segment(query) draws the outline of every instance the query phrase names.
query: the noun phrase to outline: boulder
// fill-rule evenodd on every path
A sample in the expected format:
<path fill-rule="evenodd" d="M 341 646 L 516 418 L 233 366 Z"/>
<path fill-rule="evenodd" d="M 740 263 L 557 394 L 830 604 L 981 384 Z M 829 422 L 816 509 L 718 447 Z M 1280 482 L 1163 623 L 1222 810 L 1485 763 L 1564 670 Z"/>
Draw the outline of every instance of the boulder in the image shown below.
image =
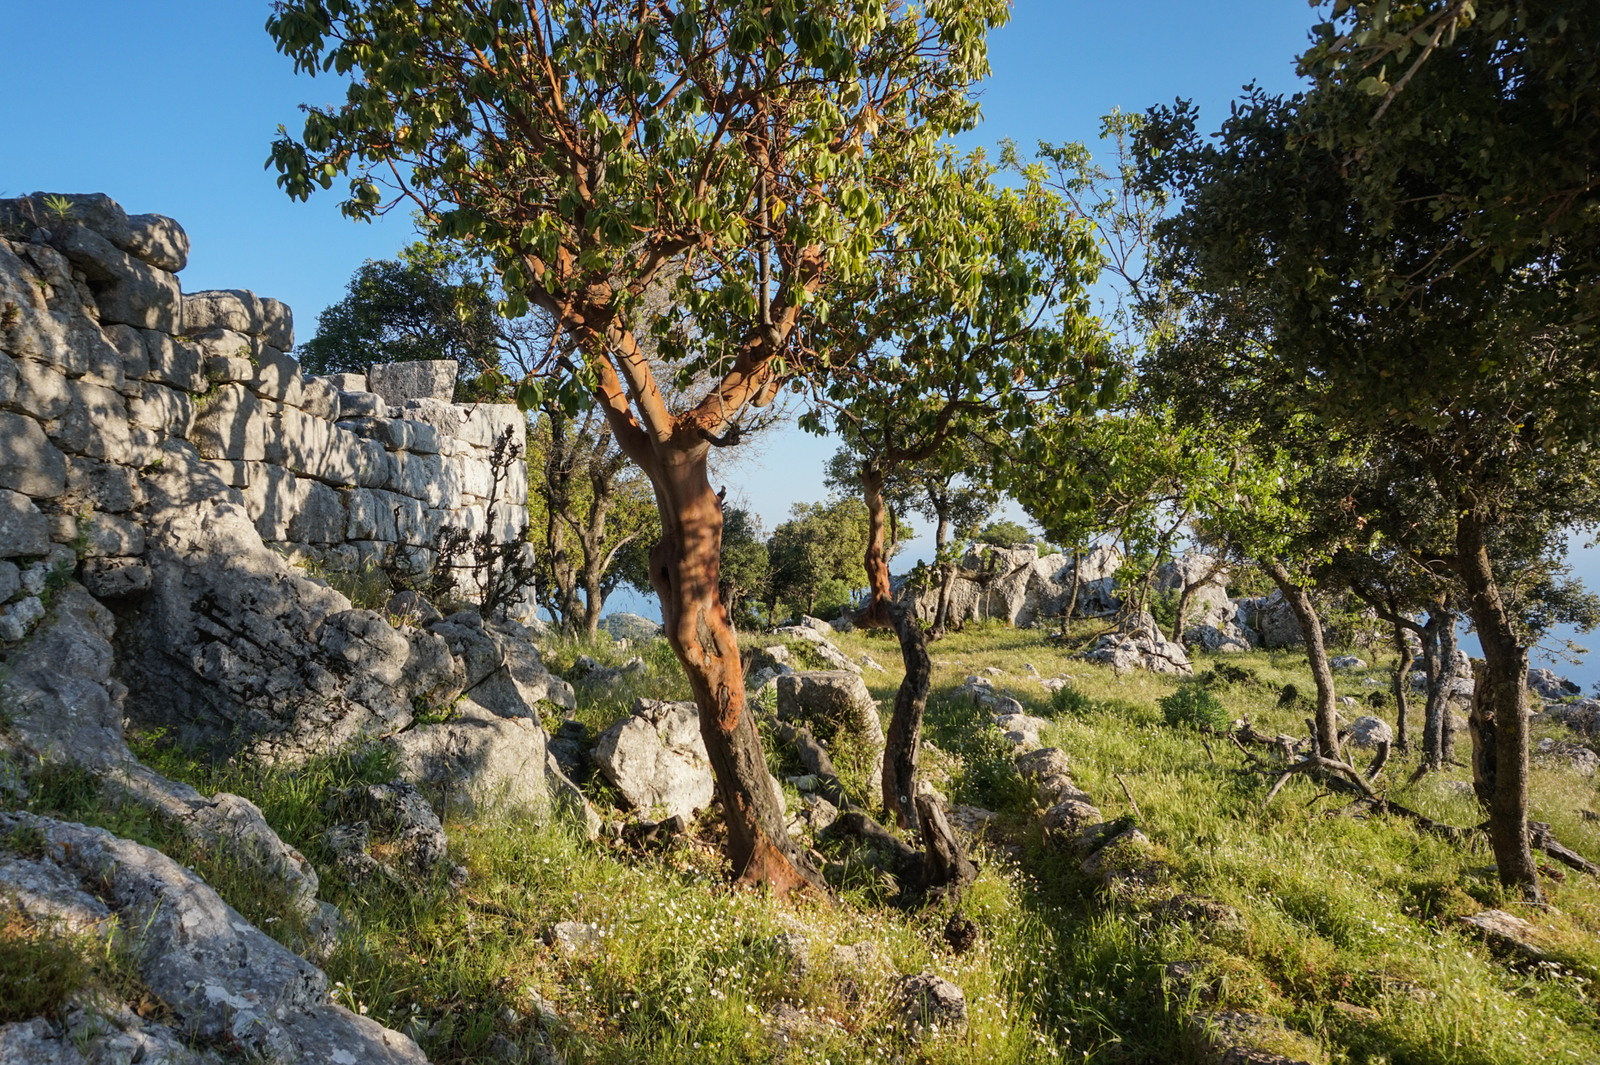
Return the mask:
<path fill-rule="evenodd" d="M 1302 630 L 1290 604 L 1284 599 L 1281 590 L 1275 590 L 1267 596 L 1241 599 L 1236 601 L 1239 609 L 1238 622 L 1241 626 L 1256 631 L 1260 645 L 1270 649 L 1276 649 L 1301 646 L 1304 641 Z"/>
<path fill-rule="evenodd" d="M 404 779 L 435 794 L 445 809 L 469 812 L 496 806 L 539 817 L 549 814 L 552 800 L 548 776 L 547 736 L 537 717 L 505 717 L 468 698 L 458 703 L 452 716 L 444 722 L 419 726 L 389 736 L 385 741 Z"/>
<path fill-rule="evenodd" d="M 186 268 L 190 245 L 189 238 L 181 225 L 173 219 L 157 214 L 142 214 L 128 217 L 129 235 L 125 248 L 131 255 L 156 268 L 175 274 Z"/>
<path fill-rule="evenodd" d="M 1571 769 L 1582 777 L 1593 777 L 1600 766 L 1600 755 L 1588 747 L 1573 743 L 1549 738 L 1540 739 L 1534 751 L 1534 757 L 1537 762 Z"/>
<path fill-rule="evenodd" d="M 93 897 L 120 926 L 140 932 L 130 955 L 142 985 L 174 1018 L 174 1027 L 205 1043 L 227 1042 L 253 1057 L 308 1065 L 332 1061 L 369 1062 L 379 1065 L 425 1065 L 427 1059 L 409 1038 L 327 1002 L 328 980 L 321 971 L 256 929 L 191 872 L 163 854 L 99 829 L 22 814 L 0 814 L 0 838 L 14 838 L 22 830 L 42 841 L 42 855 L 29 861 L 60 890 L 77 884 L 76 894 L 65 896 L 72 914 L 82 913 L 83 899 Z"/>
<path fill-rule="evenodd" d="M 646 642 L 660 637 L 663 631 L 660 624 L 638 615 L 629 613 L 614 613 L 601 618 L 599 625 L 612 636 L 614 640 L 628 640 L 634 643 Z"/>
<path fill-rule="evenodd" d="M 1367 668 L 1367 663 L 1363 660 L 1356 656 L 1336 656 L 1330 660 L 1329 664 L 1332 669 L 1341 671 L 1346 670 L 1358 670 Z"/>
<path fill-rule="evenodd" d="M 1495 949 L 1537 962 L 1547 959 L 1548 951 L 1541 943 L 1538 929 L 1528 921 L 1498 909 L 1491 909 L 1460 918 L 1475 937 Z"/>
<path fill-rule="evenodd" d="M 1070 774 L 1070 763 L 1065 754 L 1057 748 L 1051 747 L 1016 755 L 1015 762 L 1018 772 L 1026 780 L 1035 783 L 1046 806 L 1051 807 L 1064 800 L 1078 800 L 1088 802 L 1090 797 L 1075 785 Z"/>
<path fill-rule="evenodd" d="M 775 635 L 804 641 L 811 645 L 817 655 L 822 658 L 827 665 L 836 670 L 843 670 L 859 674 L 863 668 L 847 656 L 826 636 L 819 630 L 804 625 L 780 626 L 773 631 Z"/>
<path fill-rule="evenodd" d="M 1580 686 L 1554 673 L 1550 669 L 1536 668 L 1529 668 L 1526 686 L 1543 699 L 1554 701 L 1580 694 L 1582 690 Z"/>
<path fill-rule="evenodd" d="M 1102 824 L 1103 813 L 1085 799 L 1066 798 L 1051 806 L 1042 817 L 1041 824 L 1046 833 L 1066 837 L 1075 837 L 1088 826 Z"/>
<path fill-rule="evenodd" d="M 1140 669 L 1163 674 L 1192 675 L 1193 671 L 1188 655 L 1182 646 L 1167 639 L 1148 612 L 1125 621 L 1122 630 L 1102 635 L 1093 646 L 1080 655 L 1085 660 L 1111 666 L 1117 672 Z"/>
<path fill-rule="evenodd" d="M 941 1036 L 959 1036 L 965 1032 L 968 1022 L 968 1009 L 964 994 L 958 986 L 933 973 L 925 972 L 904 977 L 896 987 L 894 993 L 898 1021 L 913 1043 Z"/>
<path fill-rule="evenodd" d="M 777 678 L 777 713 L 780 718 L 804 724 L 824 743 L 834 744 L 840 737 L 848 737 L 856 747 L 879 759 L 886 743 L 875 700 L 858 674 L 844 671 L 807 671 L 782 675 Z"/>
<path fill-rule="evenodd" d="M 639 698 L 630 716 L 614 724 L 599 736 L 592 756 L 596 764 L 632 807 L 647 812 L 661 808 L 664 817 L 681 816 L 688 820 L 711 803 L 716 787 L 700 730 L 698 709 L 693 702 L 673 703 Z"/>
<path fill-rule="evenodd" d="M 1348 738 L 1349 742 L 1360 748 L 1374 748 L 1383 743 L 1392 743 L 1394 739 L 1393 731 L 1387 723 L 1374 716 L 1364 715 L 1356 719 L 1350 726 Z"/>

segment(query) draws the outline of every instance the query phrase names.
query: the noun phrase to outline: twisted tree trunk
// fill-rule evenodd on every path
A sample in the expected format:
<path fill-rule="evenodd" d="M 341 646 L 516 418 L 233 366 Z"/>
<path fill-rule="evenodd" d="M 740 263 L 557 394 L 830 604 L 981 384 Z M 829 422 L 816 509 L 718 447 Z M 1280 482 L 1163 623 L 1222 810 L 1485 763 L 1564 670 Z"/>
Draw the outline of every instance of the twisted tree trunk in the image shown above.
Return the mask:
<path fill-rule="evenodd" d="M 1468 505 L 1457 523 L 1456 565 L 1467 595 L 1467 608 L 1477 630 L 1484 653 L 1484 665 L 1478 676 L 1470 725 L 1474 735 L 1475 789 L 1488 811 L 1489 834 L 1501 883 L 1521 889 L 1529 902 L 1541 899 L 1537 870 L 1532 854 L 1527 821 L 1529 798 L 1529 735 L 1527 693 L 1528 647 L 1519 640 L 1512 618 L 1502 599 L 1487 551 L 1488 521 L 1477 507 Z"/>
<path fill-rule="evenodd" d="M 1393 627 L 1393 639 L 1398 657 L 1393 685 L 1396 702 L 1396 747 L 1403 751 L 1409 747 L 1409 697 L 1410 671 L 1414 658 L 1407 636 L 1408 629 L 1397 623 Z"/>
<path fill-rule="evenodd" d="M 722 521 L 721 504 L 709 485 L 706 444 L 680 449 L 665 448 L 644 465 L 654 487 L 662 522 L 662 538 L 651 554 L 650 580 L 661 602 L 665 635 L 684 666 L 699 709 L 701 732 L 713 770 L 729 835 L 728 850 L 737 882 L 767 887 L 779 896 L 807 884 L 825 892 L 821 876 L 789 838 L 783 811 L 773 791 L 753 714 L 747 713 L 739 651 L 733 627 L 717 592 Z"/>
<path fill-rule="evenodd" d="M 1430 771 L 1442 769 L 1447 759 L 1450 746 L 1449 706 L 1455 673 L 1455 616 L 1443 599 L 1430 606 L 1428 619 L 1423 629 L 1424 666 L 1428 675 L 1427 699 L 1424 712 L 1423 757 L 1422 766 Z"/>
<path fill-rule="evenodd" d="M 1326 650 L 1320 619 L 1308 589 L 1294 582 L 1284 566 L 1275 560 L 1264 563 L 1263 567 L 1282 592 L 1300 624 L 1305 642 L 1308 660 L 1318 694 L 1314 726 L 1314 734 L 1319 754 L 1327 759 L 1341 760 L 1336 720 L 1337 699 L 1333 674 Z"/>

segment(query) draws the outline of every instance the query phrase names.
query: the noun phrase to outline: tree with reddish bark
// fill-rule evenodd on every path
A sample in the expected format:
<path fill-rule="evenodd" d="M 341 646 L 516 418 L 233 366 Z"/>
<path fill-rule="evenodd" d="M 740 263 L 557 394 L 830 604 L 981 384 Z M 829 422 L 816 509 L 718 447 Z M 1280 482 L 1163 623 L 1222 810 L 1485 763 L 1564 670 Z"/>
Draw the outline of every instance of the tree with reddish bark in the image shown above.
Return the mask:
<path fill-rule="evenodd" d="M 281 134 L 271 153 L 285 191 L 301 199 L 347 175 L 346 214 L 361 220 L 408 201 L 431 234 L 460 240 L 496 264 L 512 317 L 534 304 L 552 316 L 577 350 L 570 358 L 558 343 L 518 387 L 518 402 L 531 410 L 551 395 L 569 411 L 598 402 L 618 444 L 652 481 L 663 529 L 649 566 L 668 640 L 688 672 L 724 812 L 734 877 L 781 894 L 821 878 L 789 838 L 745 700 L 735 635 L 717 592 L 721 505 L 707 478 L 707 451 L 739 437 L 741 415 L 774 399 L 808 323 L 824 320 L 832 287 L 861 272 L 891 231 L 938 230 L 955 223 L 939 162 L 941 138 L 971 128 L 978 112 L 970 88 L 987 73 L 986 34 L 1008 16 L 1004 0 L 935 5 L 824 3 L 795 8 L 765 1 L 480 0 L 424 5 L 395 0 L 288 0 L 275 6 L 266 28 L 300 73 L 336 75 L 345 85 L 343 104 L 307 108 L 300 135 Z M 696 403 L 673 410 L 640 339 L 656 337 L 658 359 L 689 377 L 703 373 L 711 383 Z M 645 297 L 662 283 L 672 286 L 666 309 Z"/>

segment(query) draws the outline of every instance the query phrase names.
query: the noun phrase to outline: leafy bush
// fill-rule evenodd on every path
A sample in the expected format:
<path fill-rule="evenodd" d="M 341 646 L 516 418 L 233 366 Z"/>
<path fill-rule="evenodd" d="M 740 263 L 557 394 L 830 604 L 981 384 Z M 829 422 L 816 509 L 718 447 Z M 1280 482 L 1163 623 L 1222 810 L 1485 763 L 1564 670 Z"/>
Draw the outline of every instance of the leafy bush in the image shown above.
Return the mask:
<path fill-rule="evenodd" d="M 1056 713 L 1077 717 L 1083 717 L 1094 708 L 1093 700 L 1069 685 L 1059 689 L 1052 695 L 1052 708 Z"/>
<path fill-rule="evenodd" d="M 1160 699 L 1159 703 L 1169 725 L 1177 727 L 1189 727 L 1211 732 L 1226 732 L 1231 724 L 1230 716 L 1217 697 L 1198 684 L 1186 683 L 1170 694 Z"/>

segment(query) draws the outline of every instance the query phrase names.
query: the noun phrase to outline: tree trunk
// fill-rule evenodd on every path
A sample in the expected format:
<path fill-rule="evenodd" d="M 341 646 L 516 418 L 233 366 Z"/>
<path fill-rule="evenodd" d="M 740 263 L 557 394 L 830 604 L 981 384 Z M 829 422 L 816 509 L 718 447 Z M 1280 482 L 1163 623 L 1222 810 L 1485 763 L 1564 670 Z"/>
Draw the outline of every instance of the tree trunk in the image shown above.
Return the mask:
<path fill-rule="evenodd" d="M 894 711 L 887 731 L 882 773 L 882 797 L 886 809 L 892 811 L 900 827 L 916 831 L 919 825 L 916 802 L 917 774 L 923 718 L 931 685 L 931 662 L 927 649 L 927 641 L 913 613 L 902 604 L 889 603 L 889 615 L 899 638 L 905 674 L 896 696 Z"/>
<path fill-rule="evenodd" d="M 1540 889 L 1528 833 L 1527 818 L 1529 799 L 1529 733 L 1527 699 L 1528 647 L 1519 640 L 1512 619 L 1502 600 L 1487 551 L 1488 521 L 1469 505 L 1457 523 L 1456 548 L 1458 572 L 1467 595 L 1467 609 L 1475 625 L 1484 653 L 1484 665 L 1474 699 L 1474 716 L 1490 728 L 1474 743 L 1483 746 L 1479 759 L 1492 758 L 1492 774 L 1479 794 L 1488 807 L 1489 834 L 1502 885 L 1520 888 L 1529 901 L 1539 901 Z"/>
<path fill-rule="evenodd" d="M 1270 560 L 1263 567 L 1282 592 L 1300 624 L 1305 640 L 1308 660 L 1317 690 L 1318 697 L 1314 726 L 1318 753 L 1325 758 L 1342 760 L 1337 736 L 1336 713 L 1337 701 L 1334 678 L 1327 654 L 1320 619 L 1307 589 L 1295 583 L 1282 563 Z"/>
<path fill-rule="evenodd" d="M 1064 638 L 1070 635 L 1070 621 L 1076 611 L 1077 601 L 1082 587 L 1081 572 L 1083 552 L 1074 546 L 1072 580 L 1066 606 L 1062 618 L 1062 634 Z"/>
<path fill-rule="evenodd" d="M 1428 619 L 1423 629 L 1424 665 L 1428 675 L 1427 700 L 1425 706 L 1423 745 L 1423 767 L 1432 770 L 1443 769 L 1446 756 L 1450 693 L 1455 674 L 1454 639 L 1455 617 L 1443 600 L 1430 606 Z"/>
<path fill-rule="evenodd" d="M 1409 691 L 1411 666 L 1414 660 L 1407 636 L 1408 630 L 1396 623 L 1393 627 L 1393 637 L 1398 657 L 1394 682 L 1394 692 L 1396 700 L 1396 748 L 1403 751 L 1409 747 Z"/>
<path fill-rule="evenodd" d="M 781 807 L 773 792 L 754 716 L 746 711 L 740 655 L 733 627 L 720 601 L 718 583 L 722 517 L 720 504 L 710 485 L 706 465 L 707 445 L 686 449 L 662 448 L 646 468 L 656 493 L 663 535 L 651 555 L 650 580 L 660 599 L 665 634 L 686 671 L 699 711 L 701 731 L 714 774 L 728 832 L 728 851 L 737 883 L 763 886 L 780 895 L 807 884 L 825 892 L 821 877 L 790 839 Z"/>
<path fill-rule="evenodd" d="M 885 508 L 882 491 L 885 476 L 882 470 L 863 463 L 861 474 L 864 501 L 868 512 L 868 534 L 864 562 L 870 590 L 869 602 L 857 621 L 867 627 L 886 627 L 892 624 L 888 608 L 891 601 L 890 577 L 885 546 Z"/>
<path fill-rule="evenodd" d="M 1200 584 L 1191 584 L 1186 581 L 1180 594 L 1170 638 L 1173 642 L 1178 643 L 1182 641 L 1184 623 L 1190 603 Z"/>
<path fill-rule="evenodd" d="M 1454 759 L 1454 729 L 1451 711 L 1454 682 L 1458 675 L 1457 654 L 1459 646 L 1457 638 L 1457 623 L 1454 609 L 1447 598 L 1443 625 L 1439 633 L 1439 652 L 1447 684 L 1441 702 L 1441 711 L 1439 717 L 1439 763 L 1441 768 Z"/>

